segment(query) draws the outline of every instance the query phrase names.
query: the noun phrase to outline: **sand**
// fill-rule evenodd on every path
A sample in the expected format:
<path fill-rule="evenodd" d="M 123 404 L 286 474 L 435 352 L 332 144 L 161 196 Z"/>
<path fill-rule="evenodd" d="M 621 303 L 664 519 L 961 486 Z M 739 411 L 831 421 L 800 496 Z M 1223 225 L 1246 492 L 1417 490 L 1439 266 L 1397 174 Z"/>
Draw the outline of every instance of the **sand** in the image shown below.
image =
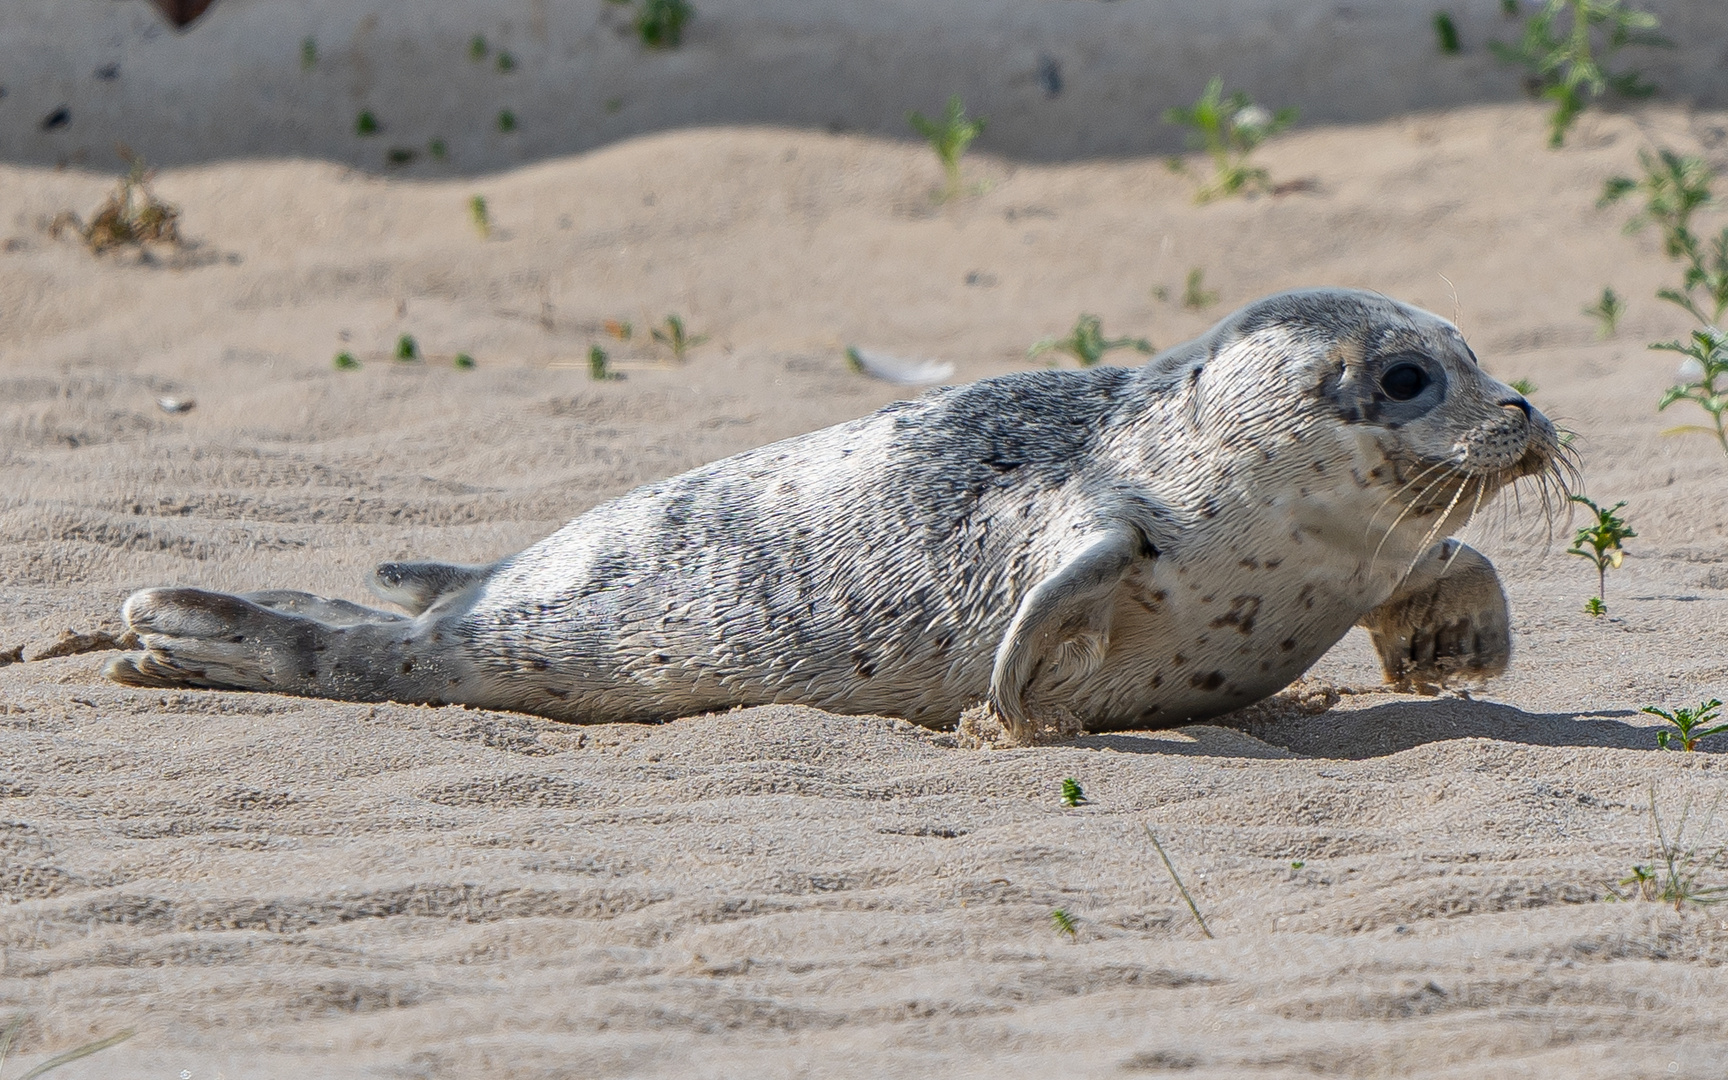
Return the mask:
<path fill-rule="evenodd" d="M 938 168 L 922 148 L 864 137 L 761 128 L 674 131 L 476 179 L 382 179 L 323 162 L 233 161 L 166 170 L 156 189 L 182 209 L 187 248 L 100 257 L 45 232 L 58 210 L 92 211 L 111 177 L 0 165 L 0 642 L 26 659 L 0 671 L 0 1013 L 28 1009 L 23 1061 L 129 1027 L 134 1039 L 56 1074 L 71 1077 L 789 1077 L 986 1076 L 1719 1077 L 1728 1071 L 1728 923 L 1711 908 L 1608 902 L 1609 887 L 1652 858 L 1651 791 L 1670 829 L 1691 801 L 1686 840 L 1705 883 L 1728 883 L 1723 826 L 1699 820 L 1725 787 L 1719 754 L 1659 752 L 1643 704 L 1685 704 L 1728 691 L 1728 461 L 1709 441 L 1660 434 L 1688 417 L 1654 411 L 1676 364 L 1644 347 L 1686 327 L 1652 292 L 1674 276 L 1651 234 L 1622 235 L 1625 210 L 1594 207 L 1602 183 L 1653 141 L 1720 157 L 1728 116 L 1670 109 L 1587 117 L 1564 152 L 1544 150 L 1541 109 L 1517 103 L 1296 132 L 1265 147 L 1264 165 L 1310 189 L 1198 207 L 1160 157 L 1046 165 L 980 155 L 969 169 L 985 193 L 935 205 Z M 1472 698 L 1382 695 L 1366 642 L 1352 634 L 1313 673 L 1358 692 L 1329 713 L 1084 738 L 1069 746 L 981 753 L 900 721 L 776 707 L 639 726 L 579 727 L 481 710 L 345 704 L 253 694 L 128 691 L 99 679 L 104 652 L 35 660 L 64 631 L 112 631 L 125 593 L 146 584 L 302 588 L 365 601 L 364 574 L 382 558 L 491 559 L 524 545 L 608 496 L 726 454 L 866 413 L 904 393 L 846 370 L 844 344 L 955 362 L 959 380 L 1024 369 L 1028 344 L 1095 312 L 1109 331 L 1174 344 L 1264 292 L 1313 283 L 1370 287 L 1456 317 L 1491 372 L 1535 382 L 1534 402 L 1577 432 L 1590 493 L 1628 507 L 1638 536 L 1609 582 L 1609 617 L 1581 613 L 1595 577 L 1533 502 L 1489 513 L 1467 534 L 1501 566 L 1515 611 L 1515 666 Z M 672 311 L 708 338 L 682 363 L 606 335 L 607 319 L 647 326 Z M 1629 302 L 1618 336 L 1599 341 L 1580 309 L 1610 284 Z M 1204 937 L 1149 842 L 1155 829 L 1215 936 Z M 628 378 L 590 381 L 589 345 L 606 346 Z M 1179 302 L 1191 267 L 1219 297 L 1198 313 Z M 467 215 L 470 195 L 486 196 L 494 230 L 483 240 Z M 1079 779 L 1090 801 L 1063 806 L 1063 778 Z M 427 359 L 388 358 L 405 332 Z"/>

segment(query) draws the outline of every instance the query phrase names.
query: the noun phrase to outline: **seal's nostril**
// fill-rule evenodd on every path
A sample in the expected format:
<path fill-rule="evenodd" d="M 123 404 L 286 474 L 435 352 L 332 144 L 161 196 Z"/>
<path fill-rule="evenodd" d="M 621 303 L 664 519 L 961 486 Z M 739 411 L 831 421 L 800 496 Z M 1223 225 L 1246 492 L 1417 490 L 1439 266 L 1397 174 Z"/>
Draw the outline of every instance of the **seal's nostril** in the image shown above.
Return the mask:
<path fill-rule="evenodd" d="M 1500 405 L 1505 408 L 1511 408 L 1515 407 L 1521 410 L 1527 419 L 1531 418 L 1533 411 L 1532 407 L 1526 399 L 1521 396 L 1501 402 Z"/>

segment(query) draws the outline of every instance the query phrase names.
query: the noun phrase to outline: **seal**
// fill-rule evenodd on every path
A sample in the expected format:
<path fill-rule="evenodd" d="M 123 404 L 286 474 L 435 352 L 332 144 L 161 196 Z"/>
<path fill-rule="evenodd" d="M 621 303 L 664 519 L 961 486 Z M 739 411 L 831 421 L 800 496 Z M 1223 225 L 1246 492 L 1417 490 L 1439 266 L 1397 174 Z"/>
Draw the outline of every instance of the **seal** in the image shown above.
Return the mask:
<path fill-rule="evenodd" d="M 753 704 L 792 703 L 952 727 L 966 709 L 983 710 L 1020 743 L 1068 720 L 1093 730 L 1172 726 L 1226 714 L 1285 688 L 1358 622 L 1368 629 L 1390 682 L 1420 689 L 1501 673 L 1512 653 L 1506 596 L 1488 560 L 1449 537 L 1502 488 L 1523 478 L 1564 491 L 1570 465 L 1552 423 L 1510 387 L 1488 376 L 1452 323 L 1375 293 L 1322 289 L 1275 294 L 1232 313 L 1208 333 L 1135 367 L 1026 372 L 933 391 L 859 419 L 737 455 L 603 502 L 536 545 L 488 566 L 387 562 L 371 584 L 406 615 L 283 589 L 235 596 L 189 588 L 149 588 L 128 598 L 123 617 L 143 647 L 111 662 L 105 673 L 120 684 L 270 691 L 347 700 L 471 704 L 582 722 L 653 721 Z"/>

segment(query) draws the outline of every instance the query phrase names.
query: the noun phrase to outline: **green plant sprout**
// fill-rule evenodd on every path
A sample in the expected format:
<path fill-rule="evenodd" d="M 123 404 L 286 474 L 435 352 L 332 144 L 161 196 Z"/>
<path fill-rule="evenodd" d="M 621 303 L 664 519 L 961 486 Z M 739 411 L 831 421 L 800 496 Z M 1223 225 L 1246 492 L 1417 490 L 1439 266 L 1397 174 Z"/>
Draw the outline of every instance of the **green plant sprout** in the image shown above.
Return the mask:
<path fill-rule="evenodd" d="M 513 55 L 507 51 L 501 50 L 497 56 L 496 65 L 497 70 L 501 73 L 508 73 L 513 71 L 517 67 L 517 63 Z"/>
<path fill-rule="evenodd" d="M 50 227 L 50 236 L 58 237 L 63 229 L 69 229 L 77 234 L 94 253 L 99 255 L 112 248 L 156 242 L 177 245 L 181 239 L 178 230 L 179 209 L 157 198 L 149 187 L 153 174 L 142 157 L 122 145 L 118 151 L 129 167 L 117 187 L 99 207 L 87 227 L 70 211 L 56 216 Z"/>
<path fill-rule="evenodd" d="M 1690 381 L 1672 387 L 1664 394 L 1658 405 L 1659 411 L 1679 401 L 1693 401 L 1711 417 L 1711 426 L 1683 425 L 1665 430 L 1664 434 L 1698 433 L 1712 436 L 1728 454 L 1728 433 L 1724 424 L 1724 412 L 1728 410 L 1728 334 L 1713 326 L 1693 330 L 1687 342 L 1671 341 L 1652 344 L 1650 349 L 1677 352 L 1687 357 L 1678 373 Z"/>
<path fill-rule="evenodd" d="M 1701 868 L 1717 863 L 1728 848 L 1720 848 L 1700 859 L 1695 847 L 1686 845 L 1685 834 L 1691 815 L 1691 800 L 1683 804 L 1678 824 L 1670 838 L 1657 810 L 1654 786 L 1650 790 L 1650 810 L 1657 843 L 1651 864 L 1634 866 L 1630 875 L 1609 888 L 1609 900 L 1627 902 L 1638 900 L 1672 903 L 1678 912 L 1688 903 L 1705 906 L 1728 900 L 1728 885 L 1705 885 L 1701 883 Z M 1706 832 L 1714 826 L 1721 800 L 1719 795 L 1704 818 L 1702 829 Z"/>
<path fill-rule="evenodd" d="M 429 141 L 427 149 L 430 156 L 436 160 L 442 161 L 447 157 L 448 151 L 447 145 L 444 139 L 435 137 Z"/>
<path fill-rule="evenodd" d="M 476 362 L 470 354 L 464 353 L 457 353 L 454 358 L 453 365 L 457 370 L 472 370 L 476 368 Z"/>
<path fill-rule="evenodd" d="M 1063 780 L 1061 786 L 1061 800 L 1064 805 L 1070 807 L 1077 807 L 1088 802 L 1081 786 L 1077 779 L 1070 777 Z"/>
<path fill-rule="evenodd" d="M 676 361 L 683 362 L 689 350 L 709 339 L 706 335 L 691 335 L 687 334 L 683 320 L 675 314 L 669 314 L 664 318 L 663 327 L 652 328 L 651 333 L 652 340 L 669 348 Z"/>
<path fill-rule="evenodd" d="M 490 238 L 491 226 L 487 201 L 483 195 L 475 194 L 470 199 L 468 205 L 471 220 L 482 239 Z"/>
<path fill-rule="evenodd" d="M 1305 867 L 1305 861 L 1301 860 L 1295 860 L 1290 863 L 1290 866 L 1293 871 L 1299 871 Z"/>
<path fill-rule="evenodd" d="M 612 371 L 609 366 L 609 357 L 606 351 L 596 344 L 590 346 L 588 357 L 589 377 L 595 381 L 608 381 L 622 378 L 619 374 Z"/>
<path fill-rule="evenodd" d="M 1624 303 L 1611 287 L 1605 287 L 1598 302 L 1581 310 L 1585 315 L 1598 321 L 1596 336 L 1600 341 L 1616 335 L 1619 320 L 1624 312 Z"/>
<path fill-rule="evenodd" d="M 969 146 L 985 129 L 988 121 L 985 117 L 968 118 L 962 98 L 958 94 L 951 96 L 939 121 L 932 120 L 915 111 L 909 112 L 906 118 L 911 127 L 928 142 L 941 162 L 946 178 L 944 188 L 940 197 L 945 200 L 957 197 L 962 191 L 961 159 Z"/>
<path fill-rule="evenodd" d="M 1058 908 L 1051 911 L 1051 920 L 1056 930 L 1060 933 L 1066 934 L 1072 939 L 1077 938 L 1078 920 L 1065 909 Z"/>
<path fill-rule="evenodd" d="M 1145 831 L 1205 937 L 1210 939 L 1214 937 L 1195 903 L 1156 835 L 1148 826 L 1143 825 Z"/>
<path fill-rule="evenodd" d="M 1607 569 L 1621 567 L 1624 555 L 1622 541 L 1637 536 L 1618 515 L 1618 511 L 1628 505 L 1623 501 L 1609 508 L 1600 507 L 1586 495 L 1569 495 L 1569 501 L 1587 506 L 1595 515 L 1595 524 L 1577 530 L 1573 544 L 1566 552 L 1588 559 L 1597 568 L 1599 576 L 1598 594 L 1586 603 L 1585 612 L 1593 616 L 1605 614 L 1605 578 Z"/>
<path fill-rule="evenodd" d="M 1121 349 L 1132 349 L 1144 354 L 1153 353 L 1153 344 L 1148 339 L 1127 337 L 1108 339 L 1103 336 L 1100 316 L 1083 313 L 1066 337 L 1044 339 L 1029 347 L 1028 358 L 1035 358 L 1051 351 L 1072 356 L 1084 367 L 1095 366 L 1109 352 Z"/>
<path fill-rule="evenodd" d="M 485 59 L 489 51 L 489 46 L 484 37 L 477 34 L 471 38 L 468 49 L 468 53 L 470 60 L 477 63 Z"/>
<path fill-rule="evenodd" d="M 1622 0 L 1546 0 L 1527 19 L 1518 43 L 1490 42 L 1489 49 L 1503 62 L 1528 69 L 1528 86 L 1539 96 L 1555 104 L 1550 118 L 1549 146 L 1562 147 L 1567 132 L 1586 107 L 1610 90 L 1626 98 L 1645 98 L 1654 93 L 1656 87 L 1643 81 L 1635 70 L 1612 75 L 1603 65 L 1618 51 L 1628 46 L 1666 46 L 1672 43 L 1651 32 L 1659 25 L 1655 15 L 1625 7 Z M 1559 23 L 1568 16 L 1569 24 L 1562 33 Z"/>
<path fill-rule="evenodd" d="M 392 167 L 402 167 L 412 163 L 418 157 L 418 151 L 412 148 L 402 147 L 393 147 L 388 150 L 386 157 L 387 164 Z"/>
<path fill-rule="evenodd" d="M 341 351 L 335 355 L 333 365 L 336 370 L 358 370 L 361 366 L 359 362 L 350 351 Z"/>
<path fill-rule="evenodd" d="M 398 337 L 394 350 L 394 356 L 396 360 L 406 362 L 419 360 L 421 356 L 417 342 L 411 335 L 403 334 Z"/>
<path fill-rule="evenodd" d="M 114 1035 L 88 1043 L 44 1061 L 17 1079 L 19 1080 L 33 1080 L 59 1068 L 127 1040 L 135 1034 L 135 1029 L 126 1029 Z M 4 1072 L 4 1065 L 27 1019 L 26 1014 L 18 1013 L 0 1031 L 0 1073 Z"/>
<path fill-rule="evenodd" d="M 614 5 L 633 8 L 633 26 L 640 41 L 645 48 L 662 50 L 676 48 L 681 44 L 684 27 L 695 16 L 695 9 L 685 0 L 608 0 Z"/>
<path fill-rule="evenodd" d="M 368 110 L 363 110 L 356 116 L 355 129 L 356 135 L 362 137 L 369 137 L 377 134 L 380 130 L 380 126 L 374 114 Z"/>
<path fill-rule="evenodd" d="M 315 68 L 318 58 L 317 46 L 314 38 L 306 37 L 301 44 L 300 57 L 302 71 L 310 71 Z"/>
<path fill-rule="evenodd" d="M 1289 126 L 1298 117 L 1295 108 L 1283 108 L 1274 113 L 1254 103 L 1246 93 L 1238 90 L 1225 97 L 1222 77 L 1212 77 L 1201 97 L 1189 108 L 1170 108 L 1164 114 L 1165 122 L 1189 128 L 1188 142 L 1192 148 L 1205 151 L 1213 161 L 1213 175 L 1208 179 L 1197 179 L 1196 203 L 1204 203 L 1251 189 L 1270 191 L 1272 186 L 1268 171 L 1247 164 L 1250 154 L 1269 137 Z M 1172 169 L 1185 172 L 1186 166 L 1178 159 L 1171 160 Z"/>
<path fill-rule="evenodd" d="M 1185 308 L 1198 312 L 1210 307 L 1218 301 L 1220 295 L 1215 291 L 1204 289 L 1204 270 L 1197 267 L 1188 271 L 1182 303 Z"/>
<path fill-rule="evenodd" d="M 497 125 L 499 132 L 507 134 L 517 131 L 517 119 L 513 111 L 506 109 L 499 112 L 497 120 Z"/>
<path fill-rule="evenodd" d="M 1676 729 L 1673 733 L 1665 729 L 1657 732 L 1657 743 L 1662 749 L 1674 748 L 1686 752 L 1693 752 L 1698 742 L 1707 737 L 1728 731 L 1728 722 L 1717 723 L 1722 702 L 1713 698 L 1693 708 L 1676 707 L 1671 711 L 1654 706 L 1644 706 L 1638 711 L 1662 718 Z M 1715 726 L 1702 727 L 1711 724 Z"/>
<path fill-rule="evenodd" d="M 1644 172 L 1641 178 L 1618 176 L 1608 179 L 1597 205 L 1604 208 L 1638 191 L 1644 195 L 1645 205 L 1624 227 L 1628 235 L 1654 223 L 1662 232 L 1665 252 L 1671 258 L 1684 258 L 1696 248 L 1696 240 L 1690 228 L 1692 215 L 1711 201 L 1712 169 L 1699 157 L 1681 155 L 1667 149 L 1660 149 L 1654 157 L 1646 150 L 1639 151 L 1639 160 Z"/>
<path fill-rule="evenodd" d="M 1522 396 L 1527 397 L 1537 392 L 1538 388 L 1532 381 L 1526 378 L 1521 378 L 1506 384 L 1512 389 Z"/>
<path fill-rule="evenodd" d="M 1444 55 L 1457 55 L 1462 51 L 1460 39 L 1456 25 L 1450 13 L 1445 11 L 1436 11 L 1433 17 L 1433 24 L 1437 35 L 1439 52 Z"/>
<path fill-rule="evenodd" d="M 602 325 L 604 330 L 607 334 L 620 341 L 628 341 L 632 338 L 634 329 L 633 323 L 628 320 L 605 320 Z"/>

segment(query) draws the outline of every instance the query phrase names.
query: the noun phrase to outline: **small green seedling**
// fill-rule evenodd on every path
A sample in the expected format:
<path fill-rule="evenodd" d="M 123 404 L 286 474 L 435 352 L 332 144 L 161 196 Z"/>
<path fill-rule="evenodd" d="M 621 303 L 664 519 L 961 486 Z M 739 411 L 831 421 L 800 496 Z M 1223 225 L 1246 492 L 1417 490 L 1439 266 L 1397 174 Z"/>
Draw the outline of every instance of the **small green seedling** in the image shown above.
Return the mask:
<path fill-rule="evenodd" d="M 91 1042 L 65 1052 L 39 1064 L 21 1076 L 18 1080 L 34 1080 L 61 1067 L 123 1042 L 135 1034 L 134 1029 L 127 1029 L 112 1036 Z M 27 1019 L 26 1014 L 18 1013 L 0 1031 L 0 1072 L 3 1072 L 5 1063 Z"/>
<path fill-rule="evenodd" d="M 620 341 L 629 341 L 633 334 L 633 324 L 627 320 L 605 320 L 602 325 L 607 334 Z"/>
<path fill-rule="evenodd" d="M 1605 287 L 1597 303 L 1583 308 L 1583 314 L 1598 321 L 1596 338 L 1605 340 L 1615 335 L 1619 321 L 1624 312 L 1624 303 L 1611 287 Z"/>
<path fill-rule="evenodd" d="M 632 22 L 638 38 L 645 48 L 660 50 L 677 48 L 681 43 L 684 27 L 695 16 L 695 9 L 685 0 L 608 0 L 612 4 L 633 9 Z"/>
<path fill-rule="evenodd" d="M 1677 352 L 1687 357 L 1678 372 L 1689 382 L 1671 387 L 1663 396 L 1658 405 L 1659 411 L 1679 401 L 1692 401 L 1707 412 L 1712 426 L 1684 425 L 1666 430 L 1663 434 L 1699 433 L 1712 436 L 1728 454 L 1728 433 L 1724 424 L 1724 412 L 1728 410 L 1728 334 L 1712 325 L 1692 331 L 1688 342 L 1671 341 L 1652 344 L 1651 349 Z"/>
<path fill-rule="evenodd" d="M 1624 556 L 1622 541 L 1638 536 L 1616 512 L 1628 505 L 1623 501 L 1609 508 L 1602 508 L 1585 495 L 1570 495 L 1570 501 L 1584 505 L 1596 515 L 1595 524 L 1577 530 L 1573 545 L 1566 552 L 1588 559 L 1597 568 L 1599 576 L 1598 594 L 1586 603 L 1585 611 L 1592 616 L 1599 616 L 1605 613 L 1605 578 L 1607 569 L 1620 567 Z"/>
<path fill-rule="evenodd" d="M 1728 900 L 1728 885 L 1706 885 L 1701 883 L 1701 868 L 1718 864 L 1727 848 L 1719 848 L 1700 857 L 1697 849 L 1685 841 L 1686 830 L 1692 816 L 1690 799 L 1683 804 L 1679 821 L 1671 837 L 1663 824 L 1656 805 L 1655 788 L 1651 786 L 1649 803 L 1656 840 L 1656 850 L 1651 864 L 1634 866 L 1630 875 L 1609 887 L 1610 901 L 1628 902 L 1638 900 L 1672 903 L 1678 912 L 1687 903 L 1706 906 Z M 1702 830 L 1709 831 L 1716 824 L 1721 798 L 1719 794 L 1703 818 Z"/>
<path fill-rule="evenodd" d="M 1444 55 L 1457 55 L 1462 51 L 1460 39 L 1455 21 L 1448 11 L 1436 11 L 1433 17 L 1433 24 L 1437 35 L 1439 52 Z"/>
<path fill-rule="evenodd" d="M 621 377 L 616 373 L 611 371 L 609 365 L 609 357 L 606 351 L 598 345 L 591 345 L 588 354 L 589 376 L 593 381 L 609 381 Z"/>
<path fill-rule="evenodd" d="M 483 36 L 477 34 L 472 37 L 469 44 L 468 53 L 470 60 L 477 63 L 483 61 L 488 54 L 489 48 L 487 41 Z"/>
<path fill-rule="evenodd" d="M 1189 146 L 1206 152 L 1213 161 L 1213 175 L 1209 178 L 1197 178 L 1196 202 L 1203 203 L 1252 189 L 1270 191 L 1273 185 L 1266 170 L 1248 165 L 1248 158 L 1266 139 L 1289 126 L 1298 117 L 1295 108 L 1284 108 L 1274 113 L 1254 103 L 1246 93 L 1238 90 L 1225 97 L 1222 78 L 1214 76 L 1199 99 L 1189 108 L 1170 108 L 1164 114 L 1165 122 L 1189 128 Z M 1172 168 L 1183 172 L 1187 168 L 1180 160 L 1172 160 Z"/>
<path fill-rule="evenodd" d="M 508 73 L 514 71 L 517 66 L 517 62 L 510 52 L 501 50 L 497 56 L 496 65 L 497 70 L 501 73 Z"/>
<path fill-rule="evenodd" d="M 1215 291 L 1204 288 L 1204 270 L 1197 267 L 1188 271 L 1182 303 L 1185 308 L 1196 312 L 1200 312 L 1216 303 L 1220 295 Z"/>
<path fill-rule="evenodd" d="M 1095 366 L 1109 352 L 1122 349 L 1132 349 L 1144 354 L 1153 353 L 1153 345 L 1148 339 L 1127 337 L 1108 339 L 1103 336 L 1100 316 L 1082 313 L 1068 335 L 1061 338 L 1048 338 L 1035 343 L 1028 351 L 1028 358 L 1035 358 L 1051 351 L 1072 356 L 1084 367 Z"/>
<path fill-rule="evenodd" d="M 909 112 L 907 118 L 913 129 L 929 143 L 941 162 L 946 179 L 940 199 L 956 198 L 962 191 L 961 159 L 971 143 L 986 129 L 987 117 L 967 118 L 963 99 L 957 94 L 950 97 L 940 120 L 932 120 L 915 111 Z"/>
<path fill-rule="evenodd" d="M 1514 45 L 1491 41 L 1489 48 L 1502 62 L 1526 68 L 1531 91 L 1555 104 L 1550 119 L 1549 146 L 1562 147 L 1567 132 L 1587 106 L 1610 90 L 1626 98 L 1645 98 L 1656 92 L 1654 86 L 1643 81 L 1635 70 L 1612 75 L 1603 65 L 1618 51 L 1628 46 L 1665 46 L 1673 44 L 1653 33 L 1659 22 L 1655 15 L 1625 7 L 1622 0 L 1546 0 L 1526 20 L 1520 40 Z M 1568 23 L 1564 31 L 1559 25 L 1564 17 Z"/>
<path fill-rule="evenodd" d="M 513 111 L 506 109 L 499 112 L 497 120 L 497 125 L 499 132 L 507 134 L 515 132 L 518 126 L 516 117 Z"/>
<path fill-rule="evenodd" d="M 1077 938 L 1078 920 L 1065 909 L 1058 908 L 1051 911 L 1051 920 L 1056 930 L 1060 933 L 1066 934 L 1072 939 Z"/>
<path fill-rule="evenodd" d="M 350 351 L 341 351 L 335 355 L 333 365 L 336 370 L 358 370 L 361 366 L 359 362 Z"/>
<path fill-rule="evenodd" d="M 1692 215 L 1712 202 L 1711 188 L 1716 173 L 1703 159 L 1662 149 L 1655 155 L 1639 151 L 1644 174 L 1641 178 L 1618 176 L 1608 180 L 1597 205 L 1606 206 L 1636 192 L 1644 194 L 1645 206 L 1625 225 L 1629 234 L 1653 223 L 1662 232 L 1664 252 L 1684 265 L 1682 287 L 1659 289 L 1658 297 L 1680 307 L 1706 325 L 1718 325 L 1728 310 L 1728 228 L 1724 228 L 1714 239 L 1706 241 L 1692 230 Z"/>
<path fill-rule="evenodd" d="M 402 167 L 412 163 L 418 157 L 418 151 L 412 148 L 402 147 L 391 147 L 386 154 L 387 165 L 394 167 Z"/>
<path fill-rule="evenodd" d="M 1290 863 L 1291 869 L 1294 871 L 1298 871 L 1304 868 L 1306 862 L 1301 860 L 1297 860 Z"/>
<path fill-rule="evenodd" d="M 487 201 L 483 195 L 475 194 L 470 199 L 468 205 L 471 220 L 482 239 L 490 238 L 491 226 Z"/>
<path fill-rule="evenodd" d="M 378 134 L 380 130 L 380 125 L 374 114 L 368 110 L 363 110 L 356 116 L 355 131 L 357 136 L 368 137 Z"/>
<path fill-rule="evenodd" d="M 306 37 L 301 44 L 300 57 L 302 71 L 310 71 L 315 68 L 318 58 L 317 46 L 314 38 Z"/>
<path fill-rule="evenodd" d="M 457 353 L 454 358 L 453 365 L 456 369 L 463 370 L 472 370 L 476 368 L 476 363 L 472 356 L 466 353 Z"/>
<path fill-rule="evenodd" d="M 1081 786 L 1077 779 L 1070 777 L 1063 780 L 1061 786 L 1061 800 L 1064 805 L 1070 807 L 1077 807 L 1088 802 Z"/>
<path fill-rule="evenodd" d="M 652 340 L 669 348 L 675 360 L 681 362 L 685 359 L 687 351 L 708 340 L 707 335 L 691 335 L 687 333 L 682 319 L 676 315 L 670 314 L 665 317 L 662 327 L 652 328 L 651 333 Z"/>
<path fill-rule="evenodd" d="M 427 150 L 430 156 L 436 160 L 442 161 L 447 158 L 448 150 L 447 145 L 444 139 L 435 137 L 429 141 Z"/>
<path fill-rule="evenodd" d="M 1538 388 L 1531 380 L 1521 378 L 1506 384 L 1512 389 L 1522 396 L 1527 398 L 1537 392 Z"/>
<path fill-rule="evenodd" d="M 396 360 L 405 362 L 416 361 L 421 358 L 420 350 L 416 341 L 411 335 L 403 334 L 398 337 L 394 350 L 394 356 Z"/>
<path fill-rule="evenodd" d="M 1712 698 L 1693 708 L 1677 707 L 1671 711 L 1654 706 L 1643 706 L 1639 712 L 1660 717 L 1674 727 L 1676 731 L 1660 730 L 1656 736 L 1658 746 L 1664 749 L 1672 748 L 1693 753 L 1698 742 L 1707 737 L 1728 731 L 1728 722 L 1719 723 L 1722 704 L 1720 700 Z"/>

